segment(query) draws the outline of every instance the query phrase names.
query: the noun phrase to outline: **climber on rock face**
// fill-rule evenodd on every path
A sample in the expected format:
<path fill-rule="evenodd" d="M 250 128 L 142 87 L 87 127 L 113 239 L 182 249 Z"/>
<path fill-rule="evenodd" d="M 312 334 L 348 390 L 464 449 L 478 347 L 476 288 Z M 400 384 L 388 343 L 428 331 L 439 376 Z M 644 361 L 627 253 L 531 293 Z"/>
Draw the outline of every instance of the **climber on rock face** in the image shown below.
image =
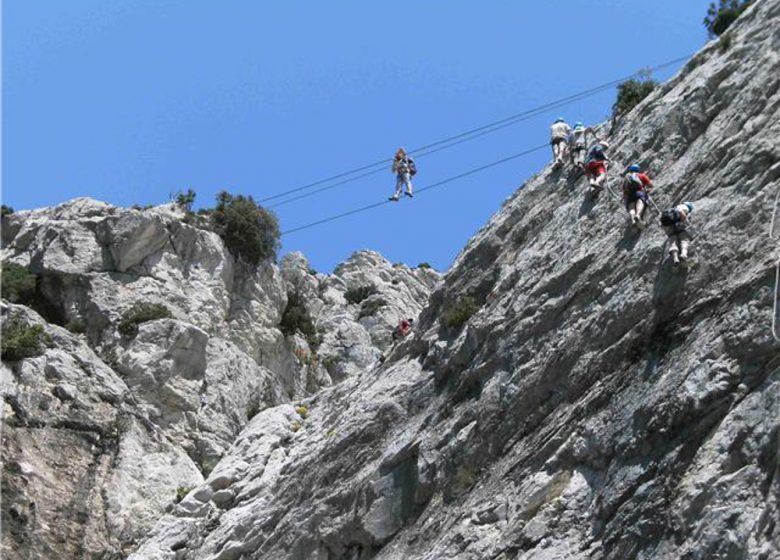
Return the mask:
<path fill-rule="evenodd" d="M 637 164 L 633 164 L 626 169 L 622 186 L 624 201 L 625 206 L 629 214 L 631 225 L 642 227 L 643 221 L 644 213 L 648 203 L 649 194 L 648 189 L 653 186 L 652 182 L 647 175 L 641 172 L 641 167 Z"/>
<path fill-rule="evenodd" d="M 551 127 L 551 139 L 550 143 L 552 148 L 553 156 L 553 162 L 556 167 L 563 164 L 563 158 L 567 148 L 567 144 L 569 136 L 572 131 L 571 127 L 563 120 L 565 119 L 559 117 Z"/>
<path fill-rule="evenodd" d="M 414 321 L 412 317 L 401 321 L 399 325 L 393 330 L 392 334 L 392 338 L 394 342 L 407 336 L 411 332 Z"/>
<path fill-rule="evenodd" d="M 691 236 L 687 229 L 690 222 L 690 217 L 693 210 L 693 204 L 690 202 L 685 202 L 667 210 L 662 213 L 660 220 L 661 225 L 664 229 L 669 237 L 670 245 L 669 252 L 672 257 L 674 265 L 688 259 L 688 249 L 690 244 Z"/>
<path fill-rule="evenodd" d="M 584 167 L 585 155 L 587 151 L 587 142 L 586 137 L 590 129 L 586 128 L 581 122 L 577 122 L 574 127 L 570 135 L 568 140 L 571 159 L 572 164 L 580 167 Z"/>
<path fill-rule="evenodd" d="M 406 187 L 406 196 L 413 197 L 413 189 L 411 179 L 417 172 L 415 163 L 411 157 L 407 154 L 403 148 L 399 148 L 394 157 L 392 167 L 392 172 L 396 174 L 396 189 L 394 195 L 388 199 L 392 201 L 398 201 L 402 193 L 404 186 Z"/>
<path fill-rule="evenodd" d="M 593 198 L 596 198 L 603 188 L 606 180 L 606 163 L 609 161 L 605 154 L 605 150 L 609 148 L 609 144 L 605 141 L 600 140 L 596 138 L 597 142 L 589 149 L 585 165 L 585 172 L 589 179 L 590 189 L 590 193 Z"/>

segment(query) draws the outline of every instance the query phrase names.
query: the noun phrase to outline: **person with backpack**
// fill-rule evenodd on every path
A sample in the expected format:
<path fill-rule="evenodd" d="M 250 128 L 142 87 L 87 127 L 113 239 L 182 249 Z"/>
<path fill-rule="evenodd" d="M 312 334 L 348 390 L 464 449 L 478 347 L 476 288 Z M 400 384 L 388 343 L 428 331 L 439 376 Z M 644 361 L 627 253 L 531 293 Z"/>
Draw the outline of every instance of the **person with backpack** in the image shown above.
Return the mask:
<path fill-rule="evenodd" d="M 394 342 L 407 336 L 411 332 L 414 321 L 412 317 L 401 321 L 399 325 L 393 330 L 392 335 L 392 339 Z"/>
<path fill-rule="evenodd" d="M 392 201 L 398 201 L 402 193 L 404 186 L 406 187 L 406 196 L 413 198 L 413 188 L 411 178 L 417 173 L 416 166 L 412 158 L 407 154 L 403 148 L 399 148 L 394 157 L 392 167 L 392 172 L 396 174 L 396 189 L 394 195 L 388 198 Z"/>
<path fill-rule="evenodd" d="M 585 163 L 585 172 L 589 179 L 590 191 L 591 197 L 595 199 L 603 189 L 606 178 L 606 164 L 609 161 L 604 152 L 609 148 L 609 144 L 605 141 L 600 140 L 596 136 L 596 143 L 588 150 L 588 154 Z"/>
<path fill-rule="evenodd" d="M 691 236 L 687 229 L 690 223 L 690 218 L 694 208 L 692 202 L 685 202 L 672 208 L 665 210 L 661 215 L 660 222 L 668 236 L 670 243 L 669 253 L 672 257 L 674 264 L 680 264 L 681 261 L 686 261 L 688 257 L 688 251 L 691 239 Z"/>
<path fill-rule="evenodd" d="M 553 164 L 557 167 L 563 164 L 563 158 L 567 148 L 568 139 L 572 131 L 571 127 L 567 124 L 563 118 L 559 117 L 551 127 L 551 139 L 550 144 L 552 148 L 553 156 Z"/>
<path fill-rule="evenodd" d="M 637 164 L 632 164 L 626 169 L 622 186 L 624 201 L 625 206 L 629 214 L 631 225 L 641 227 L 643 224 L 644 213 L 648 203 L 649 195 L 648 189 L 654 185 L 646 174 L 641 172 L 641 167 Z"/>
<path fill-rule="evenodd" d="M 590 129 L 584 127 L 583 123 L 577 122 L 571 132 L 568 141 L 571 160 L 572 165 L 575 165 L 584 168 L 585 157 L 587 150 L 587 135 Z"/>

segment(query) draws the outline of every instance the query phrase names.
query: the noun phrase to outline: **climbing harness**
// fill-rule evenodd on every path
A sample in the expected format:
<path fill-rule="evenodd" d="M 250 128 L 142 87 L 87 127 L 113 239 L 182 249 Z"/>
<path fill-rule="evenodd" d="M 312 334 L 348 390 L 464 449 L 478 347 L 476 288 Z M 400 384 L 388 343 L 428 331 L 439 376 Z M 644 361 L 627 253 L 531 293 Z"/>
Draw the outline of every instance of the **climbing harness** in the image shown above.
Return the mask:
<path fill-rule="evenodd" d="M 551 102 L 428 144 L 408 151 L 418 157 L 423 157 L 494 132 L 553 110 L 608 90 L 625 81 L 647 72 L 655 72 L 689 59 L 693 54 L 689 54 L 622 78 L 614 80 Z M 393 158 L 384 158 L 373 163 L 362 166 L 260 199 L 262 203 L 277 199 L 338 180 L 338 182 L 283 202 L 285 203 L 304 198 L 385 170 L 386 166 L 391 162 Z"/>
<path fill-rule="evenodd" d="M 779 257 L 776 267 L 776 272 L 773 302 L 773 313 L 771 326 L 773 338 L 780 343 L 780 336 L 778 336 L 777 327 L 778 294 L 778 289 L 780 289 L 780 259 Z M 769 234 L 771 240 L 776 240 L 779 238 L 775 234 L 775 221 L 777 213 L 778 203 L 780 200 L 780 191 L 775 200 Z"/>

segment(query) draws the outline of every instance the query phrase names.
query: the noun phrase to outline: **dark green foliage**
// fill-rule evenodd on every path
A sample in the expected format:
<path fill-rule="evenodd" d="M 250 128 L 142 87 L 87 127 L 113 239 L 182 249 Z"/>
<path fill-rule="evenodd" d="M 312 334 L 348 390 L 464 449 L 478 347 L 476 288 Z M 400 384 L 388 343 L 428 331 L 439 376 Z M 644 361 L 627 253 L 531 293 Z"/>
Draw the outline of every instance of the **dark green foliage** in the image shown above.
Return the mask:
<path fill-rule="evenodd" d="M 66 328 L 69 331 L 75 334 L 82 334 L 85 332 L 86 328 L 85 322 L 81 319 L 74 319 L 67 323 Z"/>
<path fill-rule="evenodd" d="M 719 0 L 719 6 L 715 2 L 711 2 L 708 9 L 707 14 L 703 21 L 703 23 L 707 30 L 710 38 L 721 35 L 739 16 L 747 7 L 751 4 L 752 0 Z M 724 51 L 729 47 L 722 47 Z"/>
<path fill-rule="evenodd" d="M 345 293 L 345 298 L 349 304 L 358 304 L 372 295 L 376 294 L 378 292 L 377 288 L 372 284 L 362 286 L 348 289 Z"/>
<path fill-rule="evenodd" d="M 175 194 L 174 200 L 176 204 L 186 212 L 190 214 L 192 206 L 196 198 L 196 192 L 190 188 L 185 194 L 179 191 Z"/>
<path fill-rule="evenodd" d="M 724 33 L 722 36 L 721 34 L 718 44 L 721 52 L 725 52 L 731 47 L 733 40 L 733 35 L 730 33 Z"/>
<path fill-rule="evenodd" d="M 129 337 L 135 337 L 138 333 L 138 325 L 150 321 L 166 318 L 172 318 L 172 314 L 168 308 L 162 304 L 138 302 L 129 310 L 124 314 L 122 320 L 118 326 L 118 331 L 123 335 Z"/>
<path fill-rule="evenodd" d="M 383 298 L 379 298 L 369 299 L 363 302 L 358 318 L 362 318 L 374 315 L 377 310 L 387 305 L 387 301 Z"/>
<path fill-rule="evenodd" d="M 0 341 L 2 360 L 7 361 L 17 361 L 25 358 L 38 356 L 43 352 L 44 346 L 48 339 L 41 325 L 29 325 L 17 318 L 15 319 L 4 319 L 2 327 L 2 340 Z"/>
<path fill-rule="evenodd" d="M 221 237 L 229 250 L 235 257 L 243 259 L 251 264 L 256 265 L 265 259 L 275 259 L 277 250 L 280 245 L 280 232 L 277 218 L 274 213 L 256 204 L 251 196 L 245 197 L 241 195 L 235 196 L 223 191 L 217 195 L 217 205 L 211 217 L 216 231 Z"/>
<path fill-rule="evenodd" d="M 422 269 L 432 269 L 433 267 L 427 262 L 422 262 L 417 265 L 417 268 Z"/>
<path fill-rule="evenodd" d="M 12 303 L 16 303 L 32 307 L 37 299 L 36 289 L 37 283 L 37 276 L 29 272 L 27 268 L 11 262 L 5 262 L 2 266 L 2 297 Z"/>
<path fill-rule="evenodd" d="M 136 204 L 132 204 L 131 208 L 138 211 L 148 210 L 153 208 L 154 206 L 150 204 L 142 206 L 143 205 Z"/>
<path fill-rule="evenodd" d="M 7 205 L 4 204 L 0 205 L 0 216 L 4 216 L 9 215 L 14 213 L 14 209 Z"/>
<path fill-rule="evenodd" d="M 292 292 L 288 294 L 288 300 L 287 305 L 283 313 L 279 327 L 283 334 L 289 336 L 299 332 L 306 337 L 310 347 L 315 350 L 318 345 L 318 341 L 315 326 L 308 312 L 300 295 L 296 292 Z"/>
<path fill-rule="evenodd" d="M 653 80 L 648 78 L 638 80 L 630 79 L 618 85 L 618 92 L 617 99 L 613 107 L 613 116 L 623 115 L 629 112 L 654 90 L 658 83 Z"/>
<path fill-rule="evenodd" d="M 442 313 L 442 322 L 447 328 L 455 330 L 459 328 L 479 309 L 471 296 L 465 296 L 460 298 L 449 308 Z"/>

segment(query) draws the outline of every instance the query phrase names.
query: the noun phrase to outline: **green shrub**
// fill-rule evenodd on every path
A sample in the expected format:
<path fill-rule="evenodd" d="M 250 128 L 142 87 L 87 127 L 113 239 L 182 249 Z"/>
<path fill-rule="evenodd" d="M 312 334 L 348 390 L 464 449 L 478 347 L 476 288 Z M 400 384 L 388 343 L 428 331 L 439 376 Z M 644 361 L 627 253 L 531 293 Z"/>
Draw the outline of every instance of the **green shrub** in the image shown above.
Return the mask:
<path fill-rule="evenodd" d="M 387 305 L 387 301 L 383 298 L 380 297 L 364 301 L 361 307 L 358 317 L 360 319 L 366 317 L 373 316 L 378 309 Z"/>
<path fill-rule="evenodd" d="M 358 304 L 372 295 L 376 294 L 378 292 L 377 288 L 372 284 L 362 286 L 348 289 L 345 293 L 345 298 L 349 304 Z"/>
<path fill-rule="evenodd" d="M 422 269 L 432 269 L 433 267 L 427 262 L 422 262 L 417 265 L 417 268 Z"/>
<path fill-rule="evenodd" d="M 719 0 L 719 6 L 715 2 L 711 2 L 708 8 L 707 15 L 704 19 L 703 23 L 707 30 L 710 38 L 721 35 L 739 16 L 752 2 L 752 0 Z"/>
<path fill-rule="evenodd" d="M 283 334 L 290 336 L 298 332 L 305 336 L 311 349 L 314 350 L 318 347 L 318 342 L 316 328 L 306 307 L 302 298 L 298 292 L 290 292 L 288 295 L 288 301 L 282 316 L 279 327 Z"/>
<path fill-rule="evenodd" d="M 177 488 L 176 492 L 176 496 L 175 503 L 178 503 L 182 501 L 192 489 L 192 487 L 187 487 L 181 486 Z"/>
<path fill-rule="evenodd" d="M 4 216 L 13 214 L 14 213 L 14 209 L 7 205 L 4 204 L 0 205 L 0 216 Z"/>
<path fill-rule="evenodd" d="M 75 334 L 82 334 L 85 332 L 86 328 L 85 322 L 81 319 L 73 319 L 66 325 L 66 329 L 71 332 Z"/>
<path fill-rule="evenodd" d="M 190 188 L 185 194 L 179 191 L 174 195 L 174 203 L 187 213 L 190 213 L 192 210 L 192 206 L 196 198 L 196 192 Z"/>
<path fill-rule="evenodd" d="M 150 210 L 150 209 L 154 208 L 154 205 L 150 204 L 145 205 L 133 204 L 131 208 L 138 211 Z"/>
<path fill-rule="evenodd" d="M 2 266 L 2 283 L 1 290 L 3 298 L 11 302 L 29 306 L 31 306 L 37 301 L 37 276 L 29 271 L 26 267 L 10 262 L 5 262 Z"/>
<path fill-rule="evenodd" d="M 465 296 L 461 298 L 449 308 L 444 311 L 442 315 L 442 322 L 448 329 L 458 329 L 467 322 L 470 317 L 479 309 L 471 296 Z"/>
<path fill-rule="evenodd" d="M 296 413 L 303 419 L 307 418 L 309 408 L 305 405 L 299 405 L 295 407 Z"/>
<path fill-rule="evenodd" d="M 654 90 L 658 83 L 653 80 L 646 77 L 638 80 L 630 79 L 618 85 L 618 92 L 617 99 L 613 107 L 613 116 L 623 115 L 629 112 Z"/>
<path fill-rule="evenodd" d="M 2 339 L 0 342 L 0 353 L 3 361 L 17 361 L 25 358 L 38 356 L 43 353 L 45 344 L 49 341 L 41 325 L 29 325 L 17 318 L 13 319 L 4 319 L 2 327 Z"/>
<path fill-rule="evenodd" d="M 725 33 L 720 36 L 718 43 L 720 50 L 723 53 L 727 51 L 731 47 L 733 40 L 733 33 Z"/>
<path fill-rule="evenodd" d="M 280 246 L 280 232 L 277 218 L 274 213 L 256 204 L 252 197 L 234 196 L 224 191 L 217 194 L 217 205 L 211 217 L 216 231 L 222 238 L 231 254 L 257 266 L 263 259 L 275 259 L 277 250 Z"/>
<path fill-rule="evenodd" d="M 166 318 L 172 318 L 173 316 L 169 309 L 163 304 L 137 302 L 124 315 L 118 326 L 118 331 L 123 335 L 129 337 L 135 337 L 138 333 L 138 325 L 150 321 Z"/>

